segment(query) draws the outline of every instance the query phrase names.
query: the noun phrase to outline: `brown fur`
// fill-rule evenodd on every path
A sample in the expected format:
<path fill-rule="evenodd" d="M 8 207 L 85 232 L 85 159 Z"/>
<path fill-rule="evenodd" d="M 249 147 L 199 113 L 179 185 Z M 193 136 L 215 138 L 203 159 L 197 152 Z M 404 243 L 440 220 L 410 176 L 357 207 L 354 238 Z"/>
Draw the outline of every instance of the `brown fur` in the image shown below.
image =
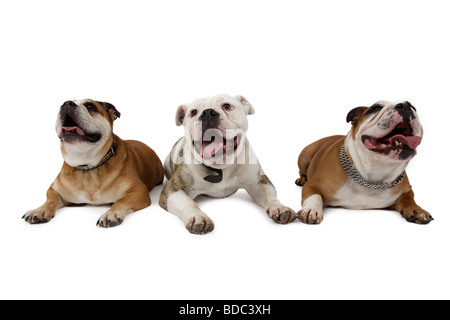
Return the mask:
<path fill-rule="evenodd" d="M 71 204 L 91 204 L 96 205 L 113 203 L 112 208 L 98 220 L 98 225 L 105 227 L 120 225 L 127 214 L 143 209 L 151 205 L 151 201 L 149 193 L 155 186 L 163 183 L 164 177 L 164 171 L 161 161 L 153 150 L 139 141 L 124 141 L 114 134 L 102 149 L 101 154 L 106 154 L 111 147 L 113 140 L 116 141 L 116 154 L 104 164 L 94 170 L 82 170 L 72 167 L 65 163 L 60 173 L 47 192 L 47 201 L 43 206 L 26 214 L 23 219 L 33 224 L 47 222 L 52 219 L 58 209 Z M 121 115 L 112 105 L 108 104 L 107 108 L 98 107 L 99 115 L 108 118 L 112 127 L 113 121 Z M 61 149 L 64 155 L 66 151 L 62 142 Z M 99 106 L 104 103 L 89 100 Z"/>
<path fill-rule="evenodd" d="M 346 136 L 331 136 L 315 142 L 304 149 L 299 157 L 298 162 L 300 177 L 296 182 L 299 185 L 304 186 L 302 190 L 302 204 L 309 197 L 314 194 L 321 194 L 325 205 L 329 201 L 334 199 L 333 197 L 337 192 L 345 183 L 348 177 L 339 164 L 339 150 L 344 142 Z"/>
<path fill-rule="evenodd" d="M 186 172 L 182 173 L 184 168 L 183 164 L 179 164 L 175 166 L 175 171 L 172 177 L 165 185 L 162 192 L 160 197 L 159 204 L 163 209 L 168 210 L 168 199 L 170 195 L 177 191 L 182 190 L 189 194 L 191 185 L 194 183 L 190 175 Z"/>
<path fill-rule="evenodd" d="M 301 153 L 298 160 L 300 178 L 296 180 L 296 184 L 303 187 L 302 192 L 302 206 L 307 199 L 313 195 L 321 195 L 323 202 L 325 208 L 332 201 L 339 190 L 345 184 L 349 178 L 341 166 L 339 156 L 339 152 L 345 140 L 346 136 L 331 136 L 317 141 L 306 147 Z M 396 204 L 390 208 L 400 212 L 404 218 L 410 222 L 422 224 L 428 223 L 433 219 L 429 213 L 417 205 L 414 200 L 414 194 L 407 175 L 400 184 L 392 188 L 392 195 L 399 195 Z M 352 122 L 352 137 L 355 138 L 356 133 L 366 117 L 369 108 L 363 107 L 359 107 L 351 110 L 347 117 L 347 122 Z M 311 220 L 305 215 L 300 214 L 299 216 L 302 221 L 308 223 L 320 223 L 321 219 Z"/>
<path fill-rule="evenodd" d="M 260 184 L 264 184 L 273 186 L 272 182 L 271 181 L 267 176 L 268 175 L 262 174 L 264 175 L 261 175 L 259 182 Z"/>
<path fill-rule="evenodd" d="M 65 163 L 60 173 L 50 188 L 47 194 L 47 201 L 33 217 L 29 217 L 31 223 L 42 223 L 50 221 L 54 216 L 57 209 L 67 205 L 87 203 L 92 204 L 99 204 L 114 203 L 110 211 L 111 216 L 104 220 L 99 220 L 100 226 L 109 227 L 121 224 L 128 213 L 143 209 L 151 205 L 149 193 L 156 185 L 162 184 L 164 177 L 164 172 L 162 164 L 155 152 L 144 144 L 137 141 L 124 141 L 115 135 L 117 146 L 117 154 L 102 166 L 93 170 L 81 170 L 71 167 Z"/>
<path fill-rule="evenodd" d="M 62 170 L 52 186 L 58 188 L 59 191 L 64 194 L 69 203 L 77 203 L 74 201 L 69 201 L 77 197 L 77 193 L 82 192 L 85 198 L 91 203 L 100 203 L 104 201 L 106 193 L 119 193 L 126 186 L 130 186 L 134 184 L 138 184 L 146 187 L 146 193 L 150 192 L 155 186 L 163 183 L 163 168 L 161 162 L 155 152 L 144 144 L 138 141 L 123 141 L 118 136 L 114 135 L 117 145 L 117 153 L 110 160 L 100 167 L 94 170 L 81 170 L 71 167 L 65 162 Z"/>

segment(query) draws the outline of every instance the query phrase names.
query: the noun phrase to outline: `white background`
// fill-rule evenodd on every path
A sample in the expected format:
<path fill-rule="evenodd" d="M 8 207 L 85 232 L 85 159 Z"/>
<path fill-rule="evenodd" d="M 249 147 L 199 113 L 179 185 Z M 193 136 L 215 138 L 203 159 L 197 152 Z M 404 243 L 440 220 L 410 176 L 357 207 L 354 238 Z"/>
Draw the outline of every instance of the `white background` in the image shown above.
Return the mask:
<path fill-rule="evenodd" d="M 450 276 L 448 190 L 448 137 L 450 62 L 450 10 L 447 1 L 284 1 L 195 1 L 45 1 L 16 1 L 0 3 L 1 202 L 0 239 L 0 299 L 420 299 L 449 298 Z M 349 109 L 381 100 L 409 100 L 418 110 L 425 132 L 424 141 L 407 170 L 419 204 L 433 214 L 435 221 L 425 227 L 408 223 L 394 211 L 326 209 L 324 223 L 313 227 L 296 222 L 286 226 L 276 225 L 243 191 L 224 200 L 200 199 L 200 206 L 215 221 L 216 231 L 203 237 L 189 234 L 179 219 L 157 206 L 161 187 L 151 192 L 153 206 L 128 217 L 122 226 L 105 230 L 94 225 L 108 207 L 65 208 L 48 224 L 31 226 L 20 219 L 25 212 L 44 203 L 46 191 L 63 165 L 54 125 L 59 106 L 66 100 L 88 98 L 114 103 L 123 116 L 115 125 L 115 133 L 125 139 L 138 139 L 150 145 L 163 160 L 184 129 L 175 126 L 175 110 L 180 104 L 219 93 L 242 94 L 254 105 L 257 113 L 249 118 L 249 138 L 266 172 L 277 187 L 281 202 L 299 211 L 302 191 L 294 183 L 298 173 L 297 158 L 302 148 L 321 137 L 347 133 L 350 128 L 345 119 Z"/>

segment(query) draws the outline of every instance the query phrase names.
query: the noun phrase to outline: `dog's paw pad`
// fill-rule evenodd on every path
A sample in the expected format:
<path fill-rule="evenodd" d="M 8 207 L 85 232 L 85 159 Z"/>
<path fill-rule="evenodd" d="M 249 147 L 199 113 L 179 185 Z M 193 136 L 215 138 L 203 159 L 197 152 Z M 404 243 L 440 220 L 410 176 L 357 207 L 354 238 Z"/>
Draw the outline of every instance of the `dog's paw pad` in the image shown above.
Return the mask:
<path fill-rule="evenodd" d="M 105 228 L 109 228 L 114 227 L 121 225 L 124 219 L 124 218 L 121 214 L 110 212 L 108 212 L 101 217 L 100 217 L 98 221 L 97 222 L 97 226 Z"/>
<path fill-rule="evenodd" d="M 415 223 L 418 224 L 427 224 L 434 220 L 430 213 L 424 210 L 419 207 L 414 207 L 416 208 L 409 208 L 401 210 L 400 211 L 400 212 L 405 219 L 409 222 Z"/>
<path fill-rule="evenodd" d="M 307 180 L 307 177 L 302 175 L 301 177 L 300 175 L 300 179 L 299 177 L 295 182 L 296 185 L 302 187 L 306 184 Z"/>
<path fill-rule="evenodd" d="M 50 210 L 44 208 L 40 208 L 35 210 L 29 211 L 21 218 L 25 220 L 25 221 L 31 224 L 40 224 L 49 222 L 54 216 L 54 212 L 53 214 Z"/>
<path fill-rule="evenodd" d="M 202 235 L 213 231 L 214 229 L 214 224 L 212 220 L 207 217 L 196 215 L 198 216 L 194 216 L 189 219 L 186 225 L 187 230 L 193 234 L 197 234 Z"/>
<path fill-rule="evenodd" d="M 321 209 L 313 208 L 303 208 L 298 212 L 298 216 L 300 220 L 304 223 L 309 224 L 320 224 L 323 220 L 323 213 Z"/>
<path fill-rule="evenodd" d="M 295 211 L 287 207 L 277 207 L 273 208 L 270 208 L 266 211 L 270 218 L 271 218 L 276 222 L 282 224 L 287 224 L 292 222 L 296 220 L 297 219 L 297 215 Z"/>

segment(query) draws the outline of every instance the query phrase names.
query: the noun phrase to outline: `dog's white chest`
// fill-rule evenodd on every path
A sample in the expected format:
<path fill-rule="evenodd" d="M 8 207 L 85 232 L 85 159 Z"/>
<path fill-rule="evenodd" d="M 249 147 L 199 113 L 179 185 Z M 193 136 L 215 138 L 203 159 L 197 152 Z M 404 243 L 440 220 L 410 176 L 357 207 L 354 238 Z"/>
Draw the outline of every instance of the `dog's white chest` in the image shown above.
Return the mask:
<path fill-rule="evenodd" d="M 240 185 L 238 177 L 228 177 L 219 183 L 203 183 L 198 185 L 197 193 L 209 196 L 215 198 L 224 198 L 229 196 L 235 193 L 240 187 Z"/>
<path fill-rule="evenodd" d="M 352 209 L 380 209 L 389 207 L 396 203 L 399 195 L 392 194 L 392 189 L 382 190 L 375 190 L 362 186 L 351 180 L 348 180 L 335 196 L 336 200 L 332 201 L 327 205 L 331 206 L 342 207 Z"/>
<path fill-rule="evenodd" d="M 79 204 L 102 205 L 114 203 L 118 199 L 118 195 L 113 192 L 106 192 L 102 193 L 102 192 L 91 193 L 81 190 L 77 190 L 70 193 L 66 193 L 62 192 L 62 196 L 65 201 L 72 203 Z"/>
<path fill-rule="evenodd" d="M 80 183 L 74 186 L 71 182 L 64 180 L 60 181 L 56 181 L 53 185 L 54 190 L 58 192 L 63 200 L 69 203 L 80 204 L 101 205 L 114 203 L 116 201 L 122 196 L 123 192 L 122 188 L 119 186 L 113 186 L 109 184 L 105 184 L 102 188 L 98 188 L 90 187 L 88 182 L 84 185 Z"/>

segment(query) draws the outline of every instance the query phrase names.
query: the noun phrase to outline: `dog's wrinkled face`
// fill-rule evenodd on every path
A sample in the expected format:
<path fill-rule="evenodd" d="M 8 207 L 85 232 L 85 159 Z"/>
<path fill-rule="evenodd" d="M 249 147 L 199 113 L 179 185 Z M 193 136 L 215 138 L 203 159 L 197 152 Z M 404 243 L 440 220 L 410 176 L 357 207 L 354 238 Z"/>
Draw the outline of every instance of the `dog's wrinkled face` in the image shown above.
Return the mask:
<path fill-rule="evenodd" d="M 63 155 L 67 163 L 72 166 L 77 166 L 87 164 L 78 162 L 89 161 L 89 158 L 95 158 L 98 152 L 101 152 L 103 147 L 112 137 L 113 122 L 121 115 L 114 106 L 108 103 L 96 101 L 89 99 L 83 100 L 73 100 L 67 101 L 61 106 L 56 123 L 56 129 L 58 136 L 61 141 Z"/>
<path fill-rule="evenodd" d="M 355 140 L 362 148 L 374 154 L 394 160 L 407 161 L 416 155 L 416 150 L 422 139 L 423 130 L 418 118 L 416 110 L 409 102 L 393 103 L 386 101 L 380 101 L 369 107 L 359 107 L 352 110 L 347 117 L 347 122 L 352 122 L 352 133 Z"/>
<path fill-rule="evenodd" d="M 185 137 L 190 143 L 196 158 L 200 157 L 202 162 L 208 165 L 232 163 L 235 155 L 239 153 L 248 128 L 247 115 L 253 114 L 254 110 L 250 103 L 242 96 L 233 97 L 226 95 L 218 95 L 213 97 L 197 99 L 193 103 L 180 106 L 177 111 L 176 118 L 177 125 L 184 125 L 185 129 Z"/>

